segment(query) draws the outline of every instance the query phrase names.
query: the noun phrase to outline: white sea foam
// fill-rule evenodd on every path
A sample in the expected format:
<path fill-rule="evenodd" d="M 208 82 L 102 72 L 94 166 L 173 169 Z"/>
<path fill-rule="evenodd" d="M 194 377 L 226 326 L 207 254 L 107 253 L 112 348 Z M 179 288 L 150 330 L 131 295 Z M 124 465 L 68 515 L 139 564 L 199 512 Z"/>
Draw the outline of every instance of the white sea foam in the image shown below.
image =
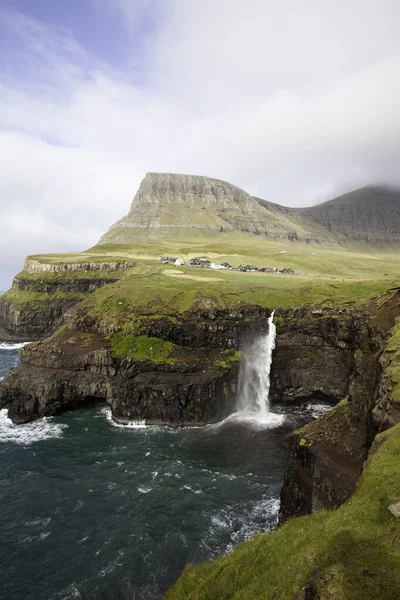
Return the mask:
<path fill-rule="evenodd" d="M 123 424 L 115 421 L 112 416 L 111 408 L 107 406 L 101 409 L 100 413 L 106 417 L 107 421 L 115 427 L 121 428 L 136 429 L 143 429 L 147 427 L 145 420 L 139 421 L 134 421 Z"/>
<path fill-rule="evenodd" d="M 77 587 L 77 583 L 73 583 L 59 592 L 54 596 L 54 599 L 61 600 L 69 600 L 82 599 L 82 596 Z"/>
<path fill-rule="evenodd" d="M 0 411 L 0 443 L 13 443 L 23 445 L 30 445 L 36 442 L 53 438 L 61 438 L 63 434 L 63 430 L 69 427 L 65 424 L 55 423 L 52 418 L 43 418 L 27 424 L 19 425 L 14 425 L 8 417 L 8 412 L 6 408 Z"/>
<path fill-rule="evenodd" d="M 331 406 L 327 404 L 313 404 L 309 403 L 306 408 L 310 411 L 313 418 L 317 418 L 330 411 L 334 408 Z"/>
<path fill-rule="evenodd" d="M 222 552 L 227 553 L 231 552 L 237 545 L 248 539 L 257 533 L 271 531 L 277 524 L 280 501 L 275 498 L 264 498 L 255 502 L 248 508 L 244 510 L 239 506 L 228 506 L 217 513 L 211 518 L 211 522 L 206 534 L 201 543 L 208 551 L 212 550 L 212 556 L 218 555 Z M 226 542 L 223 547 L 215 547 L 215 543 L 221 538 L 221 533 L 224 533 L 224 538 L 229 535 L 229 541 Z"/>
<path fill-rule="evenodd" d="M 1 342 L 0 345 L 0 351 L 4 350 L 6 351 L 17 350 L 28 344 L 29 342 L 16 343 L 12 344 L 12 343 Z"/>

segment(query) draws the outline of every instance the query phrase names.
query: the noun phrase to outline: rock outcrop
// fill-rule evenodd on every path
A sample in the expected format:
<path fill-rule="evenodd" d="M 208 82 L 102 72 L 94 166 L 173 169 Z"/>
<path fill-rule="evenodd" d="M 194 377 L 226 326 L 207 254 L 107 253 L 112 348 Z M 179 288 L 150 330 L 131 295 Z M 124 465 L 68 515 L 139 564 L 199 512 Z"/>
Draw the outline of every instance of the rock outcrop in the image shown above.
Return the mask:
<path fill-rule="evenodd" d="M 6 342 L 12 342 L 38 340 L 49 335 L 55 331 L 59 326 L 63 324 L 71 309 L 82 300 L 82 295 L 73 293 L 60 295 L 54 294 L 43 299 L 36 301 L 30 297 L 29 301 L 20 303 L 15 301 L 11 291 L 0 299 L 0 340 Z"/>
<path fill-rule="evenodd" d="M 341 308 L 337 309 L 327 307 L 323 308 L 304 307 L 296 309 L 277 310 L 277 325 L 278 333 L 271 374 L 271 400 L 276 401 L 295 401 L 311 397 L 323 399 L 337 403 L 347 395 L 351 379 L 355 366 L 355 351 L 358 346 L 360 332 L 365 325 L 365 317 L 362 310 Z"/>
<path fill-rule="evenodd" d="M 143 421 L 152 424 L 163 424 L 179 426 L 217 421 L 227 416 L 232 409 L 236 391 L 237 361 L 221 366 L 218 362 L 219 352 L 195 366 L 188 364 L 163 364 L 152 361 L 150 354 L 147 360 L 137 361 L 129 357 L 119 358 L 111 350 L 109 341 L 99 336 L 66 329 L 54 338 L 26 346 L 21 353 L 21 364 L 5 377 L 0 394 L 0 406 L 8 408 L 10 418 L 16 423 L 24 423 L 40 417 L 54 415 L 95 400 L 107 402 L 111 406 L 114 419 L 120 422 Z"/>

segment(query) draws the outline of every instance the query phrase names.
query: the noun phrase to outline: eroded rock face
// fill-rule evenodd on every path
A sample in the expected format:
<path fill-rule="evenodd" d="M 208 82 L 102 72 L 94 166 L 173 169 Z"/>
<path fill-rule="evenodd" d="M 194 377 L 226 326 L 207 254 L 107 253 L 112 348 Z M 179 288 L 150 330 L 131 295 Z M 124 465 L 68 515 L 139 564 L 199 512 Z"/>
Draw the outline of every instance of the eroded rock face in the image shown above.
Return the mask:
<path fill-rule="evenodd" d="M 271 400 L 276 401 L 296 401 L 302 398 L 318 397 L 337 402 L 344 398 L 348 392 L 351 376 L 354 370 L 354 356 L 358 341 L 362 319 L 355 311 L 339 309 L 301 309 L 278 311 L 278 332 L 271 373 Z"/>
<path fill-rule="evenodd" d="M 24 271 L 14 278 L 12 288 L 0 298 L 0 341 L 24 341 L 37 340 L 50 335 L 70 316 L 71 309 L 83 300 L 84 295 L 92 293 L 105 285 L 115 283 L 118 279 L 114 272 L 133 266 L 130 262 L 66 264 L 61 265 L 45 264 L 32 259 L 26 259 Z M 28 275 L 51 272 L 55 277 L 32 277 Z M 79 272 L 87 272 L 93 271 L 97 276 L 79 276 Z M 19 295 L 18 292 L 28 292 L 32 294 Z M 58 276 L 61 272 L 65 276 Z"/>
<path fill-rule="evenodd" d="M 324 508 L 333 509 L 341 505 L 354 491 L 368 453 L 367 424 L 352 417 L 348 400 L 325 415 L 290 436 L 290 456 L 285 475 L 285 481 L 281 493 L 280 517 L 282 522 L 291 517 L 304 515 Z"/>
<path fill-rule="evenodd" d="M 53 415 L 95 399 L 107 401 L 112 409 L 113 417 L 120 422 L 143 420 L 150 423 L 174 425 L 203 424 L 224 419 L 233 409 L 236 396 L 237 374 L 238 368 L 237 361 L 226 361 L 226 355 L 217 348 L 202 349 L 177 346 L 177 359 L 167 363 L 153 361 L 151 357 L 139 360 L 128 357 L 117 357 L 110 347 L 109 341 L 101 335 L 66 329 L 51 338 L 23 347 L 20 365 L 8 373 L 0 387 L 0 407 L 8 409 L 10 418 L 16 423 L 23 423 L 40 417 Z"/>
<path fill-rule="evenodd" d="M 400 294 L 395 292 L 383 302 L 371 302 L 369 306 L 355 312 L 351 318 L 346 314 L 346 319 L 351 323 L 353 355 L 352 360 L 352 371 L 347 380 L 346 400 L 342 402 L 330 413 L 290 435 L 290 456 L 281 494 L 281 523 L 290 517 L 303 515 L 324 508 L 336 508 L 350 496 L 355 489 L 370 447 L 376 433 L 397 422 L 396 402 L 392 397 L 394 385 L 389 373 L 388 365 L 393 353 L 386 349 L 400 312 Z M 333 327 L 337 334 L 344 325 L 339 323 Z"/>
<path fill-rule="evenodd" d="M 69 312 L 82 298 L 76 297 L 58 298 L 56 297 L 47 299 L 43 304 L 37 303 L 33 305 L 29 304 L 25 304 L 19 305 L 4 298 L 0 299 L 0 341 L 24 341 L 37 340 L 51 334 L 63 323 Z"/>
<path fill-rule="evenodd" d="M 24 266 L 24 271 L 29 274 L 48 273 L 54 273 L 54 274 L 70 272 L 112 272 L 132 267 L 132 263 L 128 261 L 96 262 L 59 263 L 46 263 L 29 257 L 25 259 Z"/>

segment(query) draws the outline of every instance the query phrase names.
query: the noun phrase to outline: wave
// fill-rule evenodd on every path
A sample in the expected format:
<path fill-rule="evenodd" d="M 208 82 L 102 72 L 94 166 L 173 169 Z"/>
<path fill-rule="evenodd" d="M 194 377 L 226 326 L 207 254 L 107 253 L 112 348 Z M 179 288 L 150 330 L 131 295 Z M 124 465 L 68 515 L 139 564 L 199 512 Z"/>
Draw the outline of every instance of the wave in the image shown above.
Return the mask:
<path fill-rule="evenodd" d="M 62 438 L 64 429 L 69 426 L 65 424 L 56 423 L 50 418 L 43 418 L 28 424 L 18 425 L 14 425 L 8 417 L 8 409 L 0 409 L 0 443 L 12 443 L 26 446 L 44 440 L 55 438 Z"/>
<path fill-rule="evenodd" d="M 0 342 L 0 351 L 8 351 L 17 350 L 31 342 L 12 343 Z"/>

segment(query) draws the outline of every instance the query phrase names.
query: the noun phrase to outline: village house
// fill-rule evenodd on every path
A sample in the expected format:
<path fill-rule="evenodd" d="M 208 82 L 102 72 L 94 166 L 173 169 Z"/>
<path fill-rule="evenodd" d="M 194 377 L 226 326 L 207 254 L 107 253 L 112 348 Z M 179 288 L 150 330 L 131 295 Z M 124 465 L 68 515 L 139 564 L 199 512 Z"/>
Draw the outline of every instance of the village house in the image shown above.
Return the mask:
<path fill-rule="evenodd" d="M 163 257 L 160 259 L 162 263 L 166 264 L 171 263 L 175 263 L 178 259 L 175 257 L 170 257 L 166 256 L 168 257 Z"/>
<path fill-rule="evenodd" d="M 199 259 L 197 258 L 191 258 L 189 261 L 189 266 L 194 267 L 200 267 L 201 265 L 201 263 Z"/>

